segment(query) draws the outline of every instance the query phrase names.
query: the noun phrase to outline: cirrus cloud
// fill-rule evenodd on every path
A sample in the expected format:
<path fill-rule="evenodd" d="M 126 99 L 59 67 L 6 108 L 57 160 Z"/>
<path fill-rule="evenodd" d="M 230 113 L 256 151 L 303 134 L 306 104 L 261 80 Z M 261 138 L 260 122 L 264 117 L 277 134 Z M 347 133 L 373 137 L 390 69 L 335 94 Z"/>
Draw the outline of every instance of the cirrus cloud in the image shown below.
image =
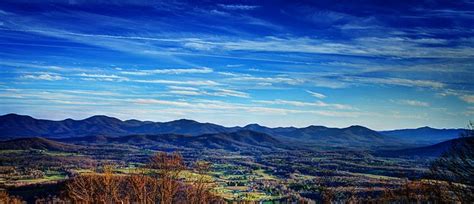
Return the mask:
<path fill-rule="evenodd" d="M 28 79 L 39 80 L 54 81 L 68 79 L 58 74 L 47 73 L 43 73 L 41 74 L 30 74 L 21 76 L 22 79 Z"/>

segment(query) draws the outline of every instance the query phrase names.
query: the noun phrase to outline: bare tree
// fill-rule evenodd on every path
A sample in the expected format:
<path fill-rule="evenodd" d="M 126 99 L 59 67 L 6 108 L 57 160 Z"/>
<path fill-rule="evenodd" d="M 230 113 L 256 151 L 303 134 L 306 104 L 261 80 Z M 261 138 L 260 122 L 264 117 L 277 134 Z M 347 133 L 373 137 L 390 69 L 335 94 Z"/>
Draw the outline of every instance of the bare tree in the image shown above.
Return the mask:
<path fill-rule="evenodd" d="M 89 174 L 79 175 L 73 178 L 66 183 L 66 191 L 67 197 L 71 199 L 74 203 L 116 203 L 125 200 L 128 195 L 122 191 L 124 183 L 124 178 L 113 173 L 113 166 L 109 165 L 105 165 L 101 174 L 93 172 Z"/>
<path fill-rule="evenodd" d="M 24 203 L 21 198 L 9 195 L 5 190 L 1 190 L 0 188 L 0 204 L 20 204 Z"/>
<path fill-rule="evenodd" d="M 449 185 L 449 191 L 453 193 L 453 198 L 460 202 L 472 202 L 474 199 L 474 130 L 474 123 L 470 122 L 465 133 L 461 135 L 458 139 L 453 141 L 450 149 L 443 154 L 431 164 L 430 173 L 431 177 L 436 180 L 441 181 L 439 185 Z"/>
<path fill-rule="evenodd" d="M 152 156 L 148 165 L 148 167 L 154 170 L 154 175 L 158 182 L 158 187 L 159 197 L 160 203 L 165 204 L 171 204 L 176 195 L 180 188 L 181 184 L 179 180 L 179 176 L 182 171 L 185 170 L 185 165 L 184 165 L 182 156 L 178 153 L 171 153 L 171 154 L 160 152 Z"/>
<path fill-rule="evenodd" d="M 74 203 L 92 203 L 96 200 L 95 197 L 95 193 L 97 189 L 97 187 L 94 180 L 96 179 L 97 175 L 95 174 L 91 174 L 89 175 L 79 175 L 69 180 L 66 184 L 66 191 L 67 197 L 68 197 L 73 200 Z"/>
<path fill-rule="evenodd" d="M 204 204 L 214 202 L 218 200 L 211 192 L 211 190 L 214 186 L 214 182 L 212 178 L 208 174 L 210 169 L 211 163 L 203 161 L 198 161 L 193 164 L 193 171 L 195 174 L 192 179 L 191 184 L 187 189 L 187 202 L 191 204 Z"/>
<path fill-rule="evenodd" d="M 135 172 L 131 172 L 127 179 L 128 186 L 127 187 L 127 193 L 129 194 L 129 198 L 132 203 L 155 203 L 158 199 L 158 184 L 157 180 L 152 178 L 146 174 L 146 170 L 142 168 L 136 168 Z"/>
<path fill-rule="evenodd" d="M 122 179 L 113 173 L 114 167 L 113 165 L 106 165 L 104 166 L 103 167 L 103 174 L 100 176 L 96 177 L 95 181 L 96 189 L 96 194 L 97 200 L 98 200 L 104 203 L 116 203 L 123 199 L 123 195 L 120 191 L 120 190 L 122 183 Z"/>
<path fill-rule="evenodd" d="M 79 175 L 69 180 L 66 184 L 66 198 L 74 203 L 157 203 L 164 204 L 179 203 L 194 204 L 215 203 L 221 201 L 210 192 L 213 182 L 207 174 L 210 164 L 205 162 L 197 162 L 194 166 L 193 170 L 197 175 L 189 184 L 181 181 L 180 176 L 185 167 L 182 156 L 177 153 L 157 153 L 150 158 L 147 168 L 140 168 L 126 175 L 118 175 L 113 172 L 114 166 L 107 165 L 102 168 L 103 172 Z"/>
<path fill-rule="evenodd" d="M 332 203 L 336 196 L 336 193 L 333 189 L 329 188 L 324 188 L 324 190 L 322 192 L 322 199 L 323 203 Z"/>

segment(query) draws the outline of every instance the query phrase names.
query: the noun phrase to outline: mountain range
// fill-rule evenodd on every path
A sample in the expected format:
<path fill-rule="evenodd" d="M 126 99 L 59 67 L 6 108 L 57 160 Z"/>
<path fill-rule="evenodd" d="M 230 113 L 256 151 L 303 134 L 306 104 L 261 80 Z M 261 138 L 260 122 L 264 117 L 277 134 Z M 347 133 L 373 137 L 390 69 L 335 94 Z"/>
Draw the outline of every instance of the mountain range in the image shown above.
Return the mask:
<path fill-rule="evenodd" d="M 379 132 L 388 136 L 392 136 L 411 143 L 423 145 L 427 145 L 441 142 L 457 138 L 462 134 L 465 133 L 466 129 L 436 129 L 428 127 L 422 127 L 414 129 L 405 129 L 385 131 Z"/>
<path fill-rule="evenodd" d="M 0 150 L 31 150 L 29 149 L 56 151 L 65 151 L 69 152 L 84 149 L 96 147 L 90 145 L 131 145 L 137 147 L 144 147 L 148 149 L 184 149 L 188 148 L 197 149 L 220 149 L 229 151 L 252 150 L 265 150 L 288 149 L 292 147 L 266 134 L 247 130 L 237 131 L 238 132 L 228 133 L 204 134 L 205 135 L 193 136 L 172 134 L 152 135 L 132 135 L 115 137 L 99 136 L 74 137 L 59 139 L 51 139 L 36 137 L 20 138 L 4 141 L 0 141 Z"/>
<path fill-rule="evenodd" d="M 448 151 L 458 147 L 463 144 L 472 146 L 474 143 L 474 137 L 463 137 L 461 138 L 457 138 L 442 142 L 432 145 L 425 146 L 413 148 L 408 148 L 397 150 L 385 150 L 377 152 L 376 155 L 380 156 L 391 157 L 438 157 L 444 153 Z"/>
<path fill-rule="evenodd" d="M 242 127 L 226 127 L 210 123 L 201 123 L 196 121 L 183 119 L 167 122 L 157 122 L 133 120 L 122 121 L 116 118 L 105 116 L 94 116 L 81 120 L 68 119 L 59 121 L 37 119 L 27 116 L 14 114 L 0 115 L 0 136 L 2 140 L 26 137 L 41 137 L 53 139 L 72 139 L 76 138 L 103 139 L 116 142 L 117 138 L 126 139 L 122 136 L 134 136 L 136 140 L 150 141 L 166 138 L 171 141 L 171 145 L 179 145 L 183 141 L 193 144 L 200 140 L 215 140 L 217 144 L 225 144 L 220 142 L 230 138 L 234 141 L 243 134 L 257 135 L 259 133 L 269 141 L 289 142 L 311 145 L 338 147 L 364 148 L 371 147 L 398 147 L 403 146 L 408 147 L 418 145 L 429 145 L 455 138 L 463 129 L 436 129 L 427 127 L 416 129 L 395 130 L 378 132 L 362 126 L 352 126 L 344 128 L 332 128 L 321 126 L 310 126 L 301 128 L 291 127 L 284 127 L 270 128 L 256 124 L 252 124 Z M 239 141 L 246 143 L 253 141 Z M 256 137 L 251 138 L 256 141 Z"/>
<path fill-rule="evenodd" d="M 241 130 L 230 133 L 220 133 L 206 134 L 195 136 L 172 134 L 148 135 L 130 135 L 117 137 L 97 136 L 75 137 L 55 140 L 66 143 L 71 143 L 79 145 L 100 144 L 124 144 L 145 147 L 149 149 L 181 149 L 185 148 L 202 149 L 220 149 L 232 151 L 236 151 L 248 149 L 267 150 L 282 148 L 290 148 L 290 145 L 286 144 L 271 136 L 263 133 L 245 130 Z"/>

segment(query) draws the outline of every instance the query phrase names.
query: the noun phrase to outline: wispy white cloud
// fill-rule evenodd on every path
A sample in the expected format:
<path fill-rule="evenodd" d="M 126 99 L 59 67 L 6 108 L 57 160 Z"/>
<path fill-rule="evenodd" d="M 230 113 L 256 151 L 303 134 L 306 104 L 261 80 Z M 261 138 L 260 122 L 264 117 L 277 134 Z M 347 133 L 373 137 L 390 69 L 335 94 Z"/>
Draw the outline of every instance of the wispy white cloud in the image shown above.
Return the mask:
<path fill-rule="evenodd" d="M 395 102 L 399 104 L 412 106 L 421 107 L 429 107 L 430 105 L 429 103 L 421 101 L 415 100 L 402 99 L 400 100 L 392 100 Z"/>
<path fill-rule="evenodd" d="M 304 83 L 302 79 L 297 79 L 285 77 L 266 77 L 246 76 L 237 76 L 239 77 L 230 78 L 230 80 L 238 81 L 251 82 L 256 82 L 275 83 L 283 83 L 293 85 Z"/>
<path fill-rule="evenodd" d="M 105 96 L 118 96 L 107 92 L 98 91 L 98 92 L 82 90 L 60 90 L 55 89 L 51 90 L 33 89 L 5 89 L 0 91 L 0 98 L 22 98 L 21 103 L 32 104 L 44 104 L 53 105 L 57 104 L 64 105 L 110 105 L 113 103 L 118 103 L 125 102 L 125 100 L 120 98 L 116 98 L 104 97 Z"/>
<path fill-rule="evenodd" d="M 45 65 L 30 63 L 13 62 L 5 61 L 1 61 L 0 64 L 1 65 L 12 67 L 21 68 L 34 68 L 51 70 L 56 71 L 63 71 L 70 70 L 73 68 L 68 69 L 63 67 L 50 65 Z"/>
<path fill-rule="evenodd" d="M 220 7 L 228 10 L 253 10 L 259 8 L 260 6 L 255 5 L 251 5 L 235 4 L 219 4 Z"/>
<path fill-rule="evenodd" d="M 163 54 L 176 60 L 183 60 L 170 55 L 174 51 L 191 53 L 187 48 L 204 51 L 209 54 L 216 54 L 222 51 L 247 51 L 270 52 L 308 53 L 319 54 L 331 54 L 363 56 L 382 56 L 408 58 L 473 58 L 474 48 L 471 43 L 460 43 L 458 39 L 449 39 L 430 37 L 422 38 L 418 37 L 400 36 L 377 37 L 371 36 L 357 37 L 352 40 L 342 41 L 327 40 L 308 36 L 292 36 L 284 37 L 268 36 L 255 39 L 237 38 L 231 38 L 227 36 L 202 36 L 196 37 L 156 36 L 152 37 L 139 35 L 135 36 L 93 34 L 68 31 L 56 28 L 52 25 L 46 26 L 31 17 L 25 25 L 18 23 L 3 29 L 27 32 L 71 40 L 76 42 L 137 54 L 146 54 L 150 51 Z M 244 23 L 269 27 L 279 27 L 261 19 L 248 15 L 242 15 L 228 16 L 240 19 Z M 232 10 L 249 10 L 258 8 L 258 6 L 245 5 L 221 4 L 220 7 Z M 100 16 L 107 19 L 115 21 L 120 24 L 131 23 L 123 19 Z M 9 17 L 13 21 L 24 22 L 19 20 L 27 17 L 14 15 Z M 85 18 L 93 18 L 98 16 L 90 13 L 79 13 Z M 332 16 L 337 22 L 341 14 L 337 14 Z"/>
<path fill-rule="evenodd" d="M 183 107 L 190 107 L 193 105 L 189 103 L 188 102 L 174 101 L 165 100 L 151 99 L 137 99 L 133 101 L 138 104 L 152 104 L 169 105 Z"/>
<path fill-rule="evenodd" d="M 143 70 L 136 70 L 122 71 L 119 73 L 130 75 L 135 75 L 140 76 L 158 74 L 200 74 L 209 73 L 213 72 L 213 69 L 207 67 L 203 67 L 201 68 L 193 68 L 181 69 L 183 68 L 175 69 L 163 69 Z"/>
<path fill-rule="evenodd" d="M 212 88 L 208 90 L 201 90 L 197 88 L 191 87 L 190 87 L 171 86 L 167 87 L 171 89 L 168 93 L 180 95 L 201 96 L 221 96 L 225 97 L 228 96 L 244 98 L 248 98 L 251 96 L 247 93 L 243 92 L 229 89 L 219 88 Z"/>
<path fill-rule="evenodd" d="M 437 89 L 445 87 L 445 84 L 441 82 L 437 81 L 425 80 L 417 80 L 401 78 L 386 78 L 364 77 L 343 77 L 343 80 L 350 83 L 357 82 L 365 83 L 370 84 L 377 84 L 396 85 L 400 86 L 417 87 L 421 87 L 432 88 Z"/>
<path fill-rule="evenodd" d="M 325 107 L 339 109 L 343 109 L 350 110 L 354 109 L 354 108 L 348 105 L 338 104 L 331 104 L 320 101 L 313 102 L 295 101 L 285 100 L 277 99 L 275 100 L 255 100 L 254 102 L 266 104 L 279 105 L 284 105 L 299 106 L 301 107 L 305 106 L 320 107 Z"/>
<path fill-rule="evenodd" d="M 226 67 L 233 68 L 245 66 L 242 64 L 229 64 L 227 65 L 226 66 Z"/>
<path fill-rule="evenodd" d="M 158 84 L 180 85 L 185 85 L 204 86 L 216 86 L 220 85 L 220 83 L 210 80 L 190 80 L 186 81 L 186 80 L 181 81 L 175 80 L 167 80 L 158 79 L 154 80 L 133 80 L 133 82 L 145 83 Z"/>
<path fill-rule="evenodd" d="M 190 87 L 178 86 L 168 86 L 169 89 L 178 90 L 193 91 L 198 91 L 199 89 L 194 87 Z"/>
<path fill-rule="evenodd" d="M 437 45 L 441 45 L 451 43 L 445 39 L 427 38 L 387 37 L 388 38 L 368 37 L 357 38 L 350 42 L 336 42 L 328 41 L 306 37 L 298 37 L 280 38 L 271 36 L 255 40 L 236 40 L 234 41 L 222 39 L 204 39 L 192 41 L 195 45 L 199 44 L 209 50 L 227 50 L 240 51 L 245 50 L 250 51 L 273 52 L 289 52 L 304 53 L 349 55 L 360 56 L 390 56 L 406 58 L 469 58 L 473 56 L 474 47 L 468 45 L 464 46 L 450 47 L 440 47 L 426 46 L 426 44 Z"/>
<path fill-rule="evenodd" d="M 10 13 L 3 10 L 0 10 L 0 15 L 10 15 Z"/>
<path fill-rule="evenodd" d="M 273 83 L 265 82 L 260 82 L 256 84 L 259 86 L 271 86 L 272 84 Z"/>
<path fill-rule="evenodd" d="M 469 116 L 474 115 L 474 107 L 472 106 L 468 107 L 463 113 L 464 115 Z"/>
<path fill-rule="evenodd" d="M 470 104 L 474 103 L 474 96 L 472 93 L 472 91 L 461 90 L 457 89 L 450 89 L 448 88 L 443 90 L 439 93 L 436 95 L 444 97 L 449 96 L 455 96 L 459 98 L 461 100 L 467 103 L 471 103 Z"/>
<path fill-rule="evenodd" d="M 460 98 L 466 102 L 469 103 L 474 103 L 474 95 L 469 95 L 465 94 L 467 95 L 461 95 Z"/>
<path fill-rule="evenodd" d="M 116 79 L 123 78 L 116 75 L 99 74 L 92 74 L 82 73 L 77 75 L 78 76 L 84 77 L 97 78 L 114 78 Z"/>
<path fill-rule="evenodd" d="M 327 97 L 323 94 L 307 90 L 305 91 L 309 93 L 312 95 L 312 96 L 320 99 L 326 98 Z"/>
<path fill-rule="evenodd" d="M 187 101 L 173 101 L 153 99 L 136 99 L 133 103 L 144 105 L 159 105 L 174 106 L 184 108 L 188 110 L 194 110 L 198 112 L 213 112 L 222 113 L 223 110 L 227 113 L 233 112 L 236 113 L 246 112 L 251 114 L 266 115 L 277 115 L 300 114 L 312 114 L 325 116 L 332 117 L 358 117 L 360 113 L 351 111 L 351 112 L 330 111 L 324 110 L 300 110 L 284 108 L 276 108 L 260 106 L 255 106 L 246 104 L 234 103 L 229 103 L 221 101 L 211 100 L 199 100 L 191 102 Z"/>
<path fill-rule="evenodd" d="M 77 76 L 83 77 L 82 80 L 91 81 L 116 81 L 120 82 L 125 81 L 130 81 L 130 79 L 126 77 L 118 76 L 113 74 L 109 75 L 110 74 L 94 74 L 80 73 L 82 74 L 77 74 Z"/>
<path fill-rule="evenodd" d="M 22 79 L 27 79 L 40 80 L 55 81 L 60 80 L 64 80 L 68 78 L 62 77 L 62 76 L 58 74 L 48 73 L 43 73 L 41 74 L 30 74 L 21 76 Z"/>
<path fill-rule="evenodd" d="M 106 105 L 105 103 L 101 103 L 89 101 L 88 102 L 82 101 L 75 101 L 59 100 L 49 100 L 49 102 L 60 104 L 75 105 Z"/>
<path fill-rule="evenodd" d="M 252 75 L 247 74 L 238 73 L 232 72 L 216 72 L 219 74 L 226 76 L 241 77 L 245 76 L 248 77 Z"/>
<path fill-rule="evenodd" d="M 83 95 L 89 95 L 106 96 L 122 96 L 124 95 L 114 92 L 106 91 L 88 90 L 57 90 L 57 89 L 54 91 L 58 92 L 62 92 L 70 94 Z"/>
<path fill-rule="evenodd" d="M 210 93 L 210 95 L 223 96 L 230 96 L 244 98 L 250 98 L 250 95 L 247 93 L 239 91 L 227 89 L 217 89 L 216 92 L 212 93 Z"/>
<path fill-rule="evenodd" d="M 199 42 L 185 42 L 183 45 L 184 47 L 193 49 L 198 50 L 209 51 L 216 47 L 212 45 L 207 43 Z"/>
<path fill-rule="evenodd" d="M 179 95 L 183 95 L 196 96 L 205 95 L 201 92 L 197 91 L 181 90 L 170 90 L 168 93 Z"/>

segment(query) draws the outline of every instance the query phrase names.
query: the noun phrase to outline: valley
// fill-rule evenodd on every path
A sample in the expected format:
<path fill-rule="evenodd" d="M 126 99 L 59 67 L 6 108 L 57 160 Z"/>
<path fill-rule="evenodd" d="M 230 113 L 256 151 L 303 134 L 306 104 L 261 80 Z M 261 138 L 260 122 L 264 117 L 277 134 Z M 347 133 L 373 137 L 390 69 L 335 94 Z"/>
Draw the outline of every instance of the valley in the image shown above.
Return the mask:
<path fill-rule="evenodd" d="M 271 201 L 299 199 L 320 200 L 329 193 L 337 200 L 346 200 L 352 197 L 366 199 L 382 196 L 387 190 L 400 188 L 409 181 L 424 179 L 429 171 L 431 162 L 450 146 L 447 142 L 427 147 L 417 147 L 416 143 L 412 145 L 414 149 L 410 151 L 399 144 L 410 144 L 406 141 L 388 144 L 394 137 L 386 137 L 379 133 L 362 127 L 356 127 L 341 129 L 331 129 L 320 127 L 309 127 L 298 132 L 293 128 L 282 137 L 282 129 L 259 129 L 254 125 L 247 129 L 237 128 L 217 128 L 226 131 L 212 134 L 208 126 L 215 127 L 219 126 L 192 122 L 194 131 L 203 130 L 204 134 L 198 135 L 187 135 L 172 133 L 148 134 L 135 134 L 122 136 L 97 134 L 89 136 L 69 135 L 78 131 L 62 132 L 68 136 L 54 137 L 31 137 L 8 135 L 17 139 L 8 139 L 0 142 L 0 186 L 23 197 L 22 191 L 14 190 L 34 185 L 57 185 L 59 189 L 64 181 L 77 175 L 94 172 L 106 165 L 114 165 L 113 173 L 127 175 L 145 169 L 150 156 L 157 152 L 179 152 L 183 157 L 188 167 L 195 161 L 205 161 L 211 164 L 209 171 L 203 174 L 214 183 L 212 192 L 228 201 L 236 200 L 245 201 Z M 110 123 L 98 121 L 91 122 L 86 118 L 86 123 L 105 129 Z M 385 144 L 376 146 L 362 145 L 364 140 L 373 140 L 375 138 Z M 181 174 L 184 179 L 192 179 L 197 175 L 191 172 Z M 166 125 L 167 131 L 179 129 L 175 126 Z M 420 151 L 416 148 L 434 149 L 436 151 Z M 180 125 L 182 132 L 190 122 Z M 47 131 L 56 131 L 58 127 L 49 127 Z M 343 137 L 345 142 L 339 142 L 339 137 Z M 398 152 L 397 148 L 404 149 L 402 153 Z M 52 195 L 59 195 L 59 192 L 51 192 Z M 28 197 L 35 195 L 29 191 Z M 355 145 L 347 145 L 355 141 Z M 146 122 L 147 127 L 152 123 Z M 290 138 L 291 133 L 296 135 Z"/>
<path fill-rule="evenodd" d="M 188 163 L 198 160 L 203 160 L 213 163 L 211 170 L 208 174 L 217 185 L 214 190 L 220 195 L 230 200 L 271 200 L 293 195 L 302 195 L 315 199 L 320 199 L 322 189 L 336 189 L 340 196 L 344 196 L 357 188 L 357 193 L 362 195 L 370 193 L 381 193 L 383 188 L 401 186 L 404 178 L 416 179 L 421 177 L 427 169 L 429 162 L 422 163 L 418 160 L 374 157 L 370 154 L 359 152 L 333 151 L 296 151 L 286 150 L 274 151 L 244 150 L 237 152 L 219 149 L 203 149 L 199 150 L 183 149 L 179 151 Z M 117 168 L 113 171 L 119 174 L 127 174 L 142 166 L 156 149 L 144 149 L 131 145 L 112 145 L 104 148 L 104 145 L 90 145 L 87 151 L 81 151 L 33 150 L 3 150 L 0 158 L 2 162 L 1 185 L 10 188 L 34 184 L 59 183 L 67 178 L 78 174 L 92 171 L 104 164 L 112 164 Z"/>

